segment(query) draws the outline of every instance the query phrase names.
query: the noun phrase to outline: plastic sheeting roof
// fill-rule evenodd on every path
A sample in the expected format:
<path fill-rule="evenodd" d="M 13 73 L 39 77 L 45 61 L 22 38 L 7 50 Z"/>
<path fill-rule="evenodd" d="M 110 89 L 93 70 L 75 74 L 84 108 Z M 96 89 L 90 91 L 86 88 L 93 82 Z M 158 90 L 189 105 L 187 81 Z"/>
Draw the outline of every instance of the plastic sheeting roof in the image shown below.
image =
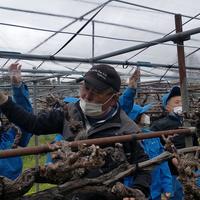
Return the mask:
<path fill-rule="evenodd" d="M 153 40 L 159 39 L 174 30 L 175 26 L 174 13 L 182 14 L 182 22 L 186 23 L 183 27 L 183 31 L 200 27 L 200 4 L 199 0 L 181 1 L 183 0 L 126 0 L 124 1 L 110 1 L 94 18 L 68 45 L 59 52 L 56 56 L 83 58 L 92 58 L 92 35 L 94 30 L 94 56 L 98 56 Z M 23 54 L 46 55 L 53 55 L 100 9 L 94 9 L 108 1 L 102 0 L 25 0 L 8 0 L 6 1 L 0 0 L 0 24 L 1 28 L 0 35 L 0 51 L 19 52 Z M 149 48 L 140 53 L 141 50 L 139 50 L 116 56 L 106 59 L 110 60 L 139 62 L 140 61 L 161 64 L 177 64 L 177 50 L 176 45 L 171 42 L 167 42 Z M 20 60 L 24 69 L 32 69 L 34 66 L 41 70 L 71 70 L 75 69 L 73 73 L 79 73 L 86 70 L 92 66 L 89 64 L 54 62 L 44 62 L 40 67 L 41 61 Z M 200 63 L 200 53 L 197 48 L 200 48 L 200 34 L 191 35 L 191 40 L 185 41 L 185 55 L 192 54 L 186 58 L 186 62 L 187 66 L 191 66 L 198 67 Z M 114 65 L 119 72 L 124 73 L 129 73 L 133 67 L 129 66 L 125 69 L 120 65 Z M 1 68 L 7 68 L 8 64 L 16 60 L 0 59 Z M 142 69 L 161 75 L 166 71 L 152 68 Z"/>

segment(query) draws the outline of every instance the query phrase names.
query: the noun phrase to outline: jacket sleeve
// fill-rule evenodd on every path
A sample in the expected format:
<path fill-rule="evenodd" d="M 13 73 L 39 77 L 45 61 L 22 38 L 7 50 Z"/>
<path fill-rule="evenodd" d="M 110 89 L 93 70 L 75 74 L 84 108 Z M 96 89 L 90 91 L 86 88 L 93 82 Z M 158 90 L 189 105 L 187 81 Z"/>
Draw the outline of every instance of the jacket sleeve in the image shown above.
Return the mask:
<path fill-rule="evenodd" d="M 158 121 L 154 121 L 151 126 L 150 129 L 152 131 L 160 131 L 164 130 L 161 128 L 159 120 Z"/>
<path fill-rule="evenodd" d="M 130 164 L 134 164 L 137 166 L 138 163 L 145 161 L 149 159 L 142 146 L 141 143 L 134 139 L 130 142 L 123 143 L 124 150 L 127 158 Z M 131 187 L 139 189 L 147 196 L 145 197 L 149 196 L 150 191 L 151 175 L 149 170 L 146 170 L 137 168 L 137 169 L 133 175 L 134 185 Z M 131 134 L 129 133 L 135 134 L 142 131 L 138 128 L 138 127 L 135 122 L 128 117 L 122 109 L 121 112 L 121 117 L 122 121 L 121 122 L 126 128 L 126 132 L 122 132 L 125 134 Z"/>
<path fill-rule="evenodd" d="M 132 109 L 134 102 L 134 98 L 136 94 L 136 89 L 131 88 L 127 88 L 120 97 L 119 100 L 121 107 L 126 113 L 128 115 Z"/>
<path fill-rule="evenodd" d="M 28 132 L 38 135 L 43 134 L 47 134 L 62 133 L 64 120 L 64 112 L 59 110 L 53 110 L 48 113 L 44 113 L 40 115 L 37 116 L 32 113 L 30 113 L 25 110 L 20 106 L 13 102 L 11 98 L 9 97 L 7 101 L 3 104 L 0 107 L 2 111 L 10 121 L 22 128 Z"/>
<path fill-rule="evenodd" d="M 31 104 L 30 99 L 29 91 L 27 85 L 26 85 L 23 83 L 22 82 L 20 86 L 18 86 L 12 85 L 13 98 L 14 102 L 18 103 L 17 104 L 22 106 L 23 108 L 29 112 L 33 112 L 33 109 Z"/>
<path fill-rule="evenodd" d="M 23 107 L 26 111 L 31 112 L 33 111 L 31 103 L 29 99 L 29 91 L 27 86 L 22 82 L 19 86 L 12 85 L 13 99 L 17 104 Z M 21 127 L 22 135 L 22 136 L 20 140 L 20 146 L 24 147 L 27 146 L 28 143 L 32 135 L 32 133 L 29 133 L 24 130 Z"/>
<path fill-rule="evenodd" d="M 0 148 L 1 150 L 8 149 L 12 148 L 12 144 L 13 144 L 15 137 L 15 131 L 11 128 L 6 131 L 8 132 L 3 132 L 1 135 Z"/>
<path fill-rule="evenodd" d="M 163 190 L 164 194 L 165 193 L 167 192 L 172 193 L 172 176 L 167 162 L 166 161 L 160 164 L 161 176 L 160 178 Z"/>
<path fill-rule="evenodd" d="M 145 170 L 143 169 L 137 168 L 134 174 L 133 175 L 134 183 L 133 188 L 136 188 L 140 190 L 144 193 L 146 197 L 148 197 L 150 193 L 151 175 L 149 170 Z M 133 155 L 131 156 L 133 159 L 133 164 L 136 164 L 136 168 L 138 163 L 148 160 L 148 157 L 141 145 L 140 142 L 136 142 L 138 141 L 134 142 L 133 141 L 134 148 L 132 148 L 136 150 L 133 151 Z"/>

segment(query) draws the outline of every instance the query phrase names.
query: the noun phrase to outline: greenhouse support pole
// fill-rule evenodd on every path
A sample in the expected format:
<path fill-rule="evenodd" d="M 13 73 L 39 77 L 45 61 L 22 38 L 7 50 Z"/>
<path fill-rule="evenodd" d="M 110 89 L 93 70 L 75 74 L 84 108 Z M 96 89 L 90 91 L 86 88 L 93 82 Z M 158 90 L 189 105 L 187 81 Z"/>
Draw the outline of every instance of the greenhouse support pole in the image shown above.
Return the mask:
<path fill-rule="evenodd" d="M 37 82 L 35 81 L 33 81 L 33 108 L 35 116 L 37 113 L 37 105 L 36 101 L 37 95 Z M 35 155 L 35 167 L 37 168 L 39 165 L 39 155 Z M 38 146 L 39 144 L 38 137 L 36 134 L 34 137 L 35 146 Z M 40 184 L 36 183 L 36 192 L 39 192 L 39 185 Z M 36 70 L 35 66 L 33 69 Z"/>
<path fill-rule="evenodd" d="M 181 39 L 181 38 L 176 41 L 177 45 L 178 62 L 179 66 L 179 76 L 181 93 L 182 101 L 182 106 L 184 114 L 189 112 L 189 100 L 187 86 L 187 79 L 185 63 L 184 44 L 184 40 Z M 180 14 L 176 14 L 175 17 L 176 34 L 182 32 L 182 19 Z M 193 145 L 192 141 L 192 137 L 191 135 L 187 136 L 187 134 L 185 138 L 185 143 L 186 147 L 192 146 Z M 185 121 L 184 122 L 184 126 L 190 126 L 189 122 L 187 120 Z"/>

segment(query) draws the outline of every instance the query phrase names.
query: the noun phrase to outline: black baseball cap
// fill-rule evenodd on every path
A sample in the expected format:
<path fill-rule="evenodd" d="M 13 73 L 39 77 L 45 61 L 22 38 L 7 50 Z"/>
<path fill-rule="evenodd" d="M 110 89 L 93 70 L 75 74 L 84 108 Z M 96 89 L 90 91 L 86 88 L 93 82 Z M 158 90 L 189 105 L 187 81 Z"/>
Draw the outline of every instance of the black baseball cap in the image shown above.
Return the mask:
<path fill-rule="evenodd" d="M 83 80 L 97 90 L 101 91 L 105 90 L 109 88 L 112 88 L 114 91 L 119 92 L 121 83 L 121 81 L 120 77 L 118 73 L 112 66 L 103 64 L 104 65 L 99 64 L 101 65 L 96 65 L 91 68 L 85 75 L 85 76 L 77 80 L 77 82 L 79 82 Z"/>

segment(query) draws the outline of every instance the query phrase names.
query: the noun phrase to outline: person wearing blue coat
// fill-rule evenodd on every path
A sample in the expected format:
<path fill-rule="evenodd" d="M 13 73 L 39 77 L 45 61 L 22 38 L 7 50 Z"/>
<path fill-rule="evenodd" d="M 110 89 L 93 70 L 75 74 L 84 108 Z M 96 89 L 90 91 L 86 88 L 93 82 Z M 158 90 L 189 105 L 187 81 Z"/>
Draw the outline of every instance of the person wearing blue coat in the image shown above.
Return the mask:
<path fill-rule="evenodd" d="M 145 113 L 152 108 L 153 104 L 149 104 L 143 107 L 139 106 L 141 105 L 134 104 L 134 99 L 136 94 L 137 80 L 139 79 L 140 73 L 138 69 L 134 74 L 130 77 L 128 87 L 123 93 L 120 97 L 119 101 L 122 109 L 125 111 L 128 116 L 138 124 L 141 129 L 141 131 L 148 134 L 150 132 L 149 128 L 150 122 L 150 117 L 147 115 Z M 161 200 L 161 196 L 163 193 L 168 200 L 172 192 L 172 178 L 170 170 L 167 162 L 163 162 L 163 163 L 159 165 L 153 169 L 151 174 L 152 180 L 150 196 L 150 200 Z M 148 139 L 144 140 L 141 142 L 145 150 L 149 157 L 150 158 L 156 157 L 157 156 L 161 154 L 164 150 L 164 148 L 161 143 L 159 138 L 151 138 L 153 139 Z M 125 177 L 124 180 L 124 184 L 129 187 L 133 186 L 134 181 L 132 177 Z"/>
<path fill-rule="evenodd" d="M 13 180 L 15 179 L 21 174 L 23 165 L 22 158 L 18 156 L 17 157 L 9 158 L 1 158 L 0 161 L 0 176 L 3 176 Z M 21 77 L 13 77 L 17 79 L 15 80 L 12 85 L 13 97 L 13 98 L 15 102 L 24 107 L 27 111 L 32 112 L 32 108 L 31 104 L 29 100 L 29 92 L 27 86 L 23 83 L 21 81 Z M 1 121 L 0 128 L 0 150 L 12 149 L 15 139 L 16 133 L 16 129 L 12 127 L 7 130 L 4 130 L 2 122 Z M 28 133 L 22 130 L 22 135 L 19 144 L 19 146 L 23 147 L 27 146 L 28 143 L 32 135 L 31 133 Z M 20 65 L 15 63 L 10 66 L 17 68 L 20 72 Z M 18 79 L 18 84 L 15 84 Z"/>
<path fill-rule="evenodd" d="M 122 94 L 119 98 L 119 101 L 120 105 L 122 108 L 126 113 L 127 115 L 131 110 L 132 108 L 134 103 L 134 99 L 136 95 L 137 91 L 137 83 L 139 79 L 140 75 L 140 71 L 138 67 L 130 77 L 128 83 L 128 87 L 124 90 Z"/>
<path fill-rule="evenodd" d="M 119 99 L 120 105 L 126 113 L 129 113 L 133 106 L 134 102 L 134 98 L 136 94 L 136 88 L 128 87 L 124 90 L 123 94 L 119 97 Z"/>
<path fill-rule="evenodd" d="M 149 199 L 152 200 L 161 200 L 162 193 L 167 198 L 165 199 L 169 199 L 172 192 L 172 176 L 167 162 L 165 161 L 153 169 L 151 174 L 152 178 L 150 197 Z M 138 124 L 143 132 L 148 134 L 151 131 L 146 127 L 149 127 L 150 123 L 150 118 L 149 116 L 145 114 L 153 105 L 151 104 L 145 105 L 147 106 L 141 107 L 140 105 L 134 104 L 131 111 L 127 112 L 128 116 Z M 145 151 L 148 155 L 150 159 L 159 155 L 163 152 L 164 152 L 164 148 L 161 143 L 159 138 L 153 138 L 151 139 L 146 139 L 141 142 L 143 146 Z M 134 183 L 134 180 L 130 177 L 125 177 L 124 180 L 124 184 L 129 187 Z M 127 99 L 123 99 L 125 103 L 125 101 Z M 123 103 L 122 105 L 121 103 L 122 107 L 123 109 Z M 126 112 L 129 110 L 125 110 Z"/>

